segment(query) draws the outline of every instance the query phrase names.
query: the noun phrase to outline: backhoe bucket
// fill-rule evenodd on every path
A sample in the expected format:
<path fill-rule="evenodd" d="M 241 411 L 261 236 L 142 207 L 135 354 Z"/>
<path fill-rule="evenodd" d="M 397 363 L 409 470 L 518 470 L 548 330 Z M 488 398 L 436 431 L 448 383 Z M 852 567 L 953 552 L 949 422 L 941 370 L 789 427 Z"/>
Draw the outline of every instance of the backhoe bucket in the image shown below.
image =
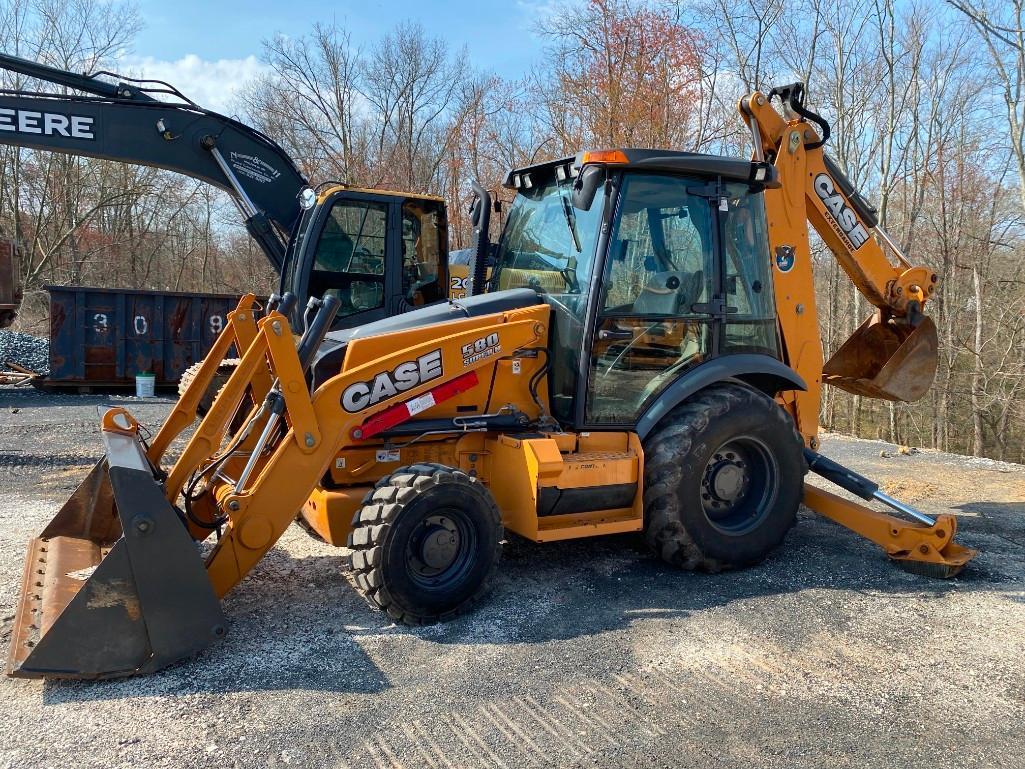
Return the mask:
<path fill-rule="evenodd" d="M 898 324 L 891 320 L 883 321 L 878 310 L 864 322 L 823 367 L 823 381 L 853 394 L 884 400 L 910 402 L 918 401 L 930 388 L 936 373 L 938 340 L 936 326 L 929 317 L 923 317 L 916 327 Z"/>
<path fill-rule="evenodd" d="M 223 616 L 196 545 L 167 499 L 151 468 L 139 439 L 130 430 L 112 431 L 105 428 L 102 434 L 106 453 L 42 533 L 29 546 L 23 585 L 12 636 L 7 672 L 15 677 L 104 678 L 151 672 L 197 652 L 225 633 Z"/>

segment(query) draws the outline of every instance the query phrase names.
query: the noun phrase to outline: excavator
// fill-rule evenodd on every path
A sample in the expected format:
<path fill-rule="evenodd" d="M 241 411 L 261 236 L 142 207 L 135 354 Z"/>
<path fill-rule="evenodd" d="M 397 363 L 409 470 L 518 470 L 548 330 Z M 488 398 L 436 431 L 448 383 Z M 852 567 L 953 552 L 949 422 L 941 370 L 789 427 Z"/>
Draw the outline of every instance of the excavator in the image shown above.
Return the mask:
<path fill-rule="evenodd" d="M 486 595 L 509 533 L 539 543 L 635 531 L 670 566 L 714 572 L 757 564 L 782 544 L 801 503 L 880 546 L 890 559 L 916 573 L 950 578 L 976 555 L 956 542 L 956 518 L 927 515 L 883 493 L 876 484 L 818 453 L 818 405 L 823 383 L 868 397 L 911 402 L 926 393 L 936 370 L 936 329 L 925 310 L 939 283 L 930 269 L 910 264 L 879 225 L 875 213 L 823 150 L 830 126 L 805 106 L 802 85 L 745 96 L 738 108 L 753 137 L 751 159 L 634 148 L 592 150 L 510 171 L 504 185 L 516 194 L 497 242 L 488 291 L 340 330 L 331 330 L 342 301 L 330 292 L 314 300 L 298 340 L 289 321 L 298 299 L 289 293 L 257 321 L 254 294 L 243 297 L 198 373 L 154 435 L 123 408 L 108 409 L 99 424 L 105 455 L 29 548 L 6 671 L 18 677 L 102 678 L 151 673 L 210 646 L 228 631 L 220 600 L 254 568 L 292 522 L 348 552 L 351 582 L 372 606 L 409 625 L 445 621 L 471 609 Z M 814 295 L 809 224 L 829 247 L 875 312 L 828 362 L 823 362 Z M 175 462 L 165 462 L 171 443 L 193 425 L 203 390 L 232 345 L 245 352 Z M 805 482 L 809 470 L 841 487 L 842 495 Z M 473 282 L 484 281 L 484 265 L 478 261 Z"/>
<path fill-rule="evenodd" d="M 336 294 L 341 302 L 333 324 L 338 328 L 357 326 L 447 298 L 452 280 L 458 285 L 465 275 L 449 277 L 447 215 L 444 199 L 432 195 L 365 189 L 330 181 L 311 187 L 287 153 L 267 135 L 239 121 L 200 107 L 167 82 L 135 79 L 109 72 L 80 74 L 0 53 L 0 68 L 24 76 L 23 84 L 46 83 L 51 87 L 46 93 L 25 88 L 0 90 L 0 144 L 113 160 L 175 171 L 226 191 L 239 210 L 247 229 L 281 279 L 278 295 L 288 292 L 299 298 L 289 320 L 300 328 L 308 298 Z M 472 210 L 475 223 L 490 200 L 476 199 Z M 194 376 L 195 369 L 187 371 L 186 382 Z"/>

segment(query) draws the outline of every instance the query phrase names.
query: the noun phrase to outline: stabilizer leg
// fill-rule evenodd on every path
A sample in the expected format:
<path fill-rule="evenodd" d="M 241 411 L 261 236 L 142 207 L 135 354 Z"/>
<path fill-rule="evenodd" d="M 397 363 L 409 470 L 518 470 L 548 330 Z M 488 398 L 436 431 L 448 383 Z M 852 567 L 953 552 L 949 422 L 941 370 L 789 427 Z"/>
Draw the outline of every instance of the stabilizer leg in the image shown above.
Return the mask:
<path fill-rule="evenodd" d="M 930 577 L 949 578 L 960 572 L 969 561 L 977 555 L 977 551 L 953 542 L 957 529 L 957 519 L 951 515 L 929 516 L 884 494 L 874 482 L 806 448 L 805 456 L 811 470 L 864 499 L 880 501 L 916 519 L 912 522 L 873 509 L 805 483 L 804 502 L 809 508 L 877 544 L 906 571 Z"/>

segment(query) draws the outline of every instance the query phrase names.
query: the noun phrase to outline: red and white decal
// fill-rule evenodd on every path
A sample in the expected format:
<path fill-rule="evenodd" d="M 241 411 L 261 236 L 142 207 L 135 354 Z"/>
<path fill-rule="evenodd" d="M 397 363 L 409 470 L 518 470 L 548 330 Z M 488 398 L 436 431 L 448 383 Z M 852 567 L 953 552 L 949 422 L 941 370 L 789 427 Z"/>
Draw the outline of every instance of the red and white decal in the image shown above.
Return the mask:
<path fill-rule="evenodd" d="M 476 386 L 480 380 L 474 370 L 433 388 L 427 392 L 409 400 L 391 407 L 369 418 L 351 431 L 351 437 L 356 440 L 366 440 L 399 424 L 431 408 L 435 405 L 458 395 Z"/>

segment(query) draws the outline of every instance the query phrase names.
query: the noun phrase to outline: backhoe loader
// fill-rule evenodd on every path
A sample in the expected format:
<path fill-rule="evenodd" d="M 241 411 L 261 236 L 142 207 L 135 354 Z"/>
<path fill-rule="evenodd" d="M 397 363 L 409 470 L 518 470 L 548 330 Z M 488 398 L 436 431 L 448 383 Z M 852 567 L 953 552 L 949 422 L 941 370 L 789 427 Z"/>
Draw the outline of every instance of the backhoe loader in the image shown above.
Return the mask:
<path fill-rule="evenodd" d="M 330 181 L 311 187 L 286 152 L 269 137 L 241 122 L 200 107 L 169 84 L 150 80 L 142 81 L 110 73 L 79 74 L 0 53 L 0 67 L 29 79 L 59 86 L 60 92 L 38 92 L 26 87 L 0 91 L 0 144 L 120 161 L 174 171 L 205 182 L 227 192 L 240 211 L 246 227 L 280 277 L 279 293 L 291 292 L 299 298 L 290 321 L 300 327 L 307 298 L 333 294 L 340 299 L 335 328 L 353 327 L 446 298 L 449 292 L 447 215 L 444 199 L 432 195 L 365 189 Z"/>
<path fill-rule="evenodd" d="M 975 554 L 954 542 L 957 521 L 948 515 L 931 518 L 883 494 L 876 485 L 817 453 L 817 414 L 821 382 L 873 397 L 912 401 L 926 391 L 934 373 L 937 337 L 924 310 L 938 283 L 929 269 L 908 265 L 823 149 L 829 126 L 805 107 L 799 85 L 746 97 L 739 106 L 755 140 L 753 160 L 640 148 L 599 150 L 512 170 L 504 183 L 516 194 L 499 239 L 489 292 L 330 332 L 340 298 L 326 293 L 296 344 L 289 321 L 298 301 L 288 293 L 257 322 L 252 294 L 241 301 L 197 376 L 152 439 L 125 408 L 109 409 L 100 423 L 105 456 L 30 547 L 7 672 L 24 677 L 102 678 L 152 672 L 204 648 L 227 632 L 219 600 L 246 576 L 298 515 L 312 533 L 350 551 L 352 582 L 372 605 L 409 624 L 443 621 L 468 610 L 485 595 L 508 532 L 538 543 L 637 531 L 668 564 L 713 572 L 758 563 L 784 540 L 801 502 L 878 544 L 895 562 L 938 577 L 956 574 Z M 837 355 L 823 365 L 814 298 L 808 221 L 877 311 Z M 232 345 L 245 353 L 173 465 L 163 468 L 168 448 L 193 422 L 202 390 Z M 880 501 L 903 514 L 899 518 L 804 483 L 809 468 L 863 499 Z"/>

